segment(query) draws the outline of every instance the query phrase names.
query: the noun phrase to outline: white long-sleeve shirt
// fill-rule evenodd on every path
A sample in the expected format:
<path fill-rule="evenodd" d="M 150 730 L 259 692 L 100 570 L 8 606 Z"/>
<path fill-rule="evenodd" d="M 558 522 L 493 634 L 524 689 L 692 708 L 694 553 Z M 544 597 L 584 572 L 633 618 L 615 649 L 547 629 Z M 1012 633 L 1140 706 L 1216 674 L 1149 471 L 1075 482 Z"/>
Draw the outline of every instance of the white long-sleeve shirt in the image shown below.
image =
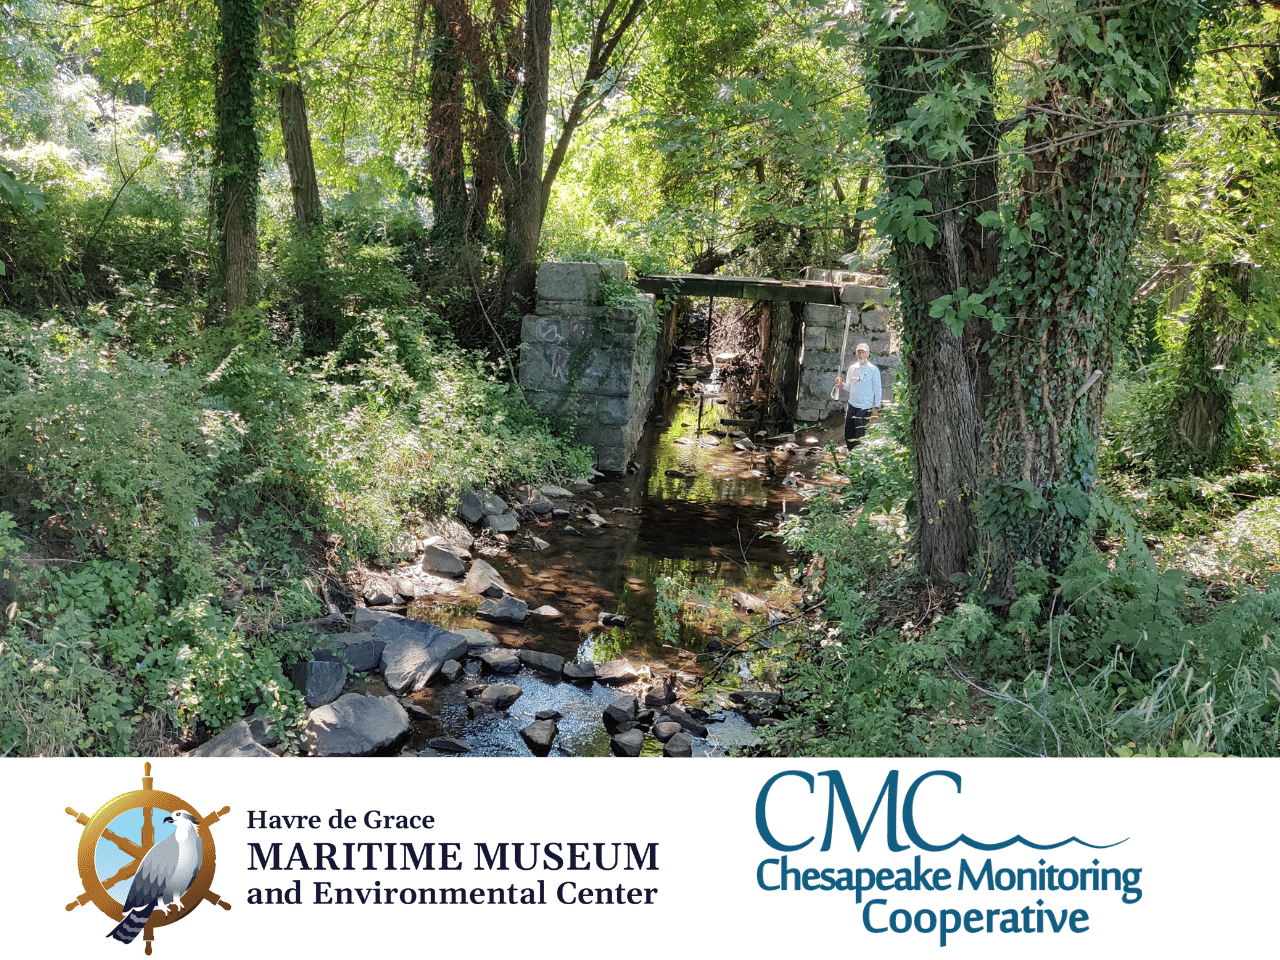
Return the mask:
<path fill-rule="evenodd" d="M 851 365 L 845 378 L 845 383 L 848 388 L 848 405 L 860 409 L 880 408 L 882 403 L 882 393 L 881 376 L 878 367 L 868 361 L 861 364 L 856 362 Z"/>

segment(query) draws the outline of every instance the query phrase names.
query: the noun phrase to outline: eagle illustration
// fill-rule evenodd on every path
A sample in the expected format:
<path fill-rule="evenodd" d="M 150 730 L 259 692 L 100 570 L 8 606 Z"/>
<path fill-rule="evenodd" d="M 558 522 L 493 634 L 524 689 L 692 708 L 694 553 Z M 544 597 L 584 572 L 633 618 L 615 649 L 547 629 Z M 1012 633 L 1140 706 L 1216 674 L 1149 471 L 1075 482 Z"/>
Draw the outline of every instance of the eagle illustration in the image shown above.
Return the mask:
<path fill-rule="evenodd" d="M 124 943 L 131 943 L 143 929 L 153 911 L 159 906 L 167 911 L 175 905 L 181 909 L 180 898 L 189 889 L 201 868 L 203 856 L 202 842 L 197 830 L 198 822 L 190 812 L 179 810 L 163 821 L 174 824 L 174 833 L 150 849 L 141 861 L 123 906 L 124 918 L 108 935 Z"/>

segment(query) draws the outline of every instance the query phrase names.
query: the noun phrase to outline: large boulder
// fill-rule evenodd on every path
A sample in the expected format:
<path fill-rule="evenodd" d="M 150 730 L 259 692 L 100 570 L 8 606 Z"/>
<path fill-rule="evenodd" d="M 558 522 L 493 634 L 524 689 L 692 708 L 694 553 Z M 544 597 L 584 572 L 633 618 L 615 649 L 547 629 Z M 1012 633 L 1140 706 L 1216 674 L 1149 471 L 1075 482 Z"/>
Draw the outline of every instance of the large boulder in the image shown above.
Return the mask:
<path fill-rule="evenodd" d="M 457 512 L 459 517 L 467 523 L 478 523 L 484 515 L 483 505 L 479 496 L 469 488 L 464 488 L 459 494 L 459 500 Z"/>
<path fill-rule="evenodd" d="M 278 726 L 278 721 L 269 714 L 260 713 L 246 718 L 244 722 L 248 725 L 253 738 L 261 745 L 270 748 L 277 746 L 281 738 Z"/>
<path fill-rule="evenodd" d="M 485 687 L 476 698 L 477 702 L 490 706 L 496 710 L 503 710 L 510 706 L 522 695 L 523 691 L 518 685 L 505 683 L 495 683 Z"/>
<path fill-rule="evenodd" d="M 501 641 L 491 633 L 474 628 L 465 628 L 454 632 L 468 641 L 468 651 L 472 654 L 500 646 Z"/>
<path fill-rule="evenodd" d="M 518 516 L 513 512 L 491 515 L 486 516 L 484 522 L 487 527 L 496 533 L 514 533 L 519 529 L 520 523 Z"/>
<path fill-rule="evenodd" d="M 645 694 L 644 699 L 645 706 L 653 708 L 661 708 L 676 701 L 676 695 L 667 679 L 663 678 L 658 680 Z"/>
<path fill-rule="evenodd" d="M 664 714 L 671 720 L 680 724 L 684 730 L 697 737 L 706 738 L 708 733 L 707 727 L 678 705 L 672 704 L 664 709 Z"/>
<path fill-rule="evenodd" d="M 612 734 L 631 729 L 636 723 L 638 717 L 639 705 L 636 696 L 625 696 L 617 699 L 607 706 L 603 712 L 603 722 L 607 731 Z"/>
<path fill-rule="evenodd" d="M 496 569 L 485 560 L 477 558 L 473 562 L 464 582 L 465 589 L 474 595 L 498 598 L 511 594 L 512 592 Z"/>
<path fill-rule="evenodd" d="M 392 744 L 409 730 L 410 722 L 408 713 L 394 697 L 386 696 L 380 697 L 351 693 L 329 704 L 311 711 L 304 728 L 304 739 L 315 756 L 365 756 Z"/>
<path fill-rule="evenodd" d="M 494 516 L 503 514 L 508 511 L 509 506 L 505 500 L 496 494 L 483 489 L 480 493 L 480 500 L 484 516 Z"/>
<path fill-rule="evenodd" d="M 663 753 L 664 757 L 674 757 L 681 758 L 692 757 L 692 742 L 688 734 L 679 731 L 665 742 Z"/>
<path fill-rule="evenodd" d="M 400 615 L 389 611 L 371 610 L 360 606 L 353 611 L 350 626 L 350 633 L 356 633 L 369 632 L 382 621 L 391 618 L 399 618 Z"/>
<path fill-rule="evenodd" d="M 465 673 L 463 665 L 456 660 L 451 659 L 447 661 L 441 666 L 440 675 L 447 681 L 451 683 L 461 680 Z"/>
<path fill-rule="evenodd" d="M 618 659 L 595 664 L 595 679 L 603 683 L 613 685 L 620 685 L 632 682 L 639 678 L 640 674 L 637 668 L 626 659 Z"/>
<path fill-rule="evenodd" d="M 544 652 L 529 650 L 519 650 L 518 655 L 520 660 L 525 666 L 542 673 L 557 677 L 561 677 L 565 662 L 564 657 Z"/>
<path fill-rule="evenodd" d="M 528 610 L 526 602 L 510 596 L 506 596 L 500 600 L 488 599 L 484 600 L 477 609 L 477 616 L 483 619 L 501 623 L 521 624 L 527 618 Z"/>
<path fill-rule="evenodd" d="M 341 694 L 347 678 L 346 670 L 341 663 L 329 660 L 312 660 L 299 662 L 290 670 L 290 678 L 295 688 L 300 691 L 309 707 L 318 707 L 336 700 Z"/>
<path fill-rule="evenodd" d="M 583 663 L 566 663 L 562 670 L 562 676 L 567 680 L 578 682 L 593 681 L 596 676 L 596 665 L 593 661 Z"/>
<path fill-rule="evenodd" d="M 426 542 L 438 536 L 452 542 L 462 548 L 469 551 L 474 544 L 475 539 L 466 526 L 456 519 L 449 517 L 445 517 L 424 522 L 421 528 Z"/>
<path fill-rule="evenodd" d="M 344 665 L 350 670 L 358 672 L 375 669 L 381 660 L 384 645 L 369 637 L 335 637 L 325 642 L 324 646 L 313 651 L 312 659 L 318 661 L 333 661 Z"/>
<path fill-rule="evenodd" d="M 519 672 L 521 659 L 515 650 L 496 648 L 481 653 L 478 658 L 481 662 L 483 671 L 499 674 L 514 674 Z"/>
<path fill-rule="evenodd" d="M 554 504 L 537 489 L 531 491 L 525 502 L 525 506 L 535 514 L 541 516 L 545 516 L 551 514 L 554 509 Z"/>
<path fill-rule="evenodd" d="M 610 749 L 614 755 L 624 757 L 639 757 L 643 748 L 644 734 L 640 729 L 630 729 L 612 736 L 610 740 Z"/>
<path fill-rule="evenodd" d="M 441 536 L 435 536 L 424 542 L 422 569 L 426 572 L 457 578 L 466 572 L 466 565 L 470 558 L 470 552 L 458 544 Z"/>
<path fill-rule="evenodd" d="M 366 581 L 363 590 L 363 596 L 368 606 L 383 606 L 396 603 L 397 599 L 397 592 L 394 585 L 390 579 L 382 577 L 374 577 Z"/>
<path fill-rule="evenodd" d="M 680 724 L 674 721 L 665 719 L 659 721 L 654 724 L 653 731 L 655 738 L 661 742 L 665 743 L 677 734 L 682 732 L 683 729 Z"/>
<path fill-rule="evenodd" d="M 277 756 L 259 742 L 249 721 L 242 720 L 226 728 L 212 739 L 190 751 L 186 756 L 195 757 L 272 757 Z"/>
<path fill-rule="evenodd" d="M 388 687 L 397 695 L 420 689 L 431 681 L 444 663 L 449 660 L 462 658 L 468 650 L 467 638 L 431 624 L 401 618 L 384 620 L 375 627 L 372 633 L 373 639 L 384 643 L 381 670 Z"/>
<path fill-rule="evenodd" d="M 558 733 L 558 727 L 555 721 L 550 719 L 540 719 L 519 730 L 519 734 L 534 755 L 539 756 L 547 756 Z"/>

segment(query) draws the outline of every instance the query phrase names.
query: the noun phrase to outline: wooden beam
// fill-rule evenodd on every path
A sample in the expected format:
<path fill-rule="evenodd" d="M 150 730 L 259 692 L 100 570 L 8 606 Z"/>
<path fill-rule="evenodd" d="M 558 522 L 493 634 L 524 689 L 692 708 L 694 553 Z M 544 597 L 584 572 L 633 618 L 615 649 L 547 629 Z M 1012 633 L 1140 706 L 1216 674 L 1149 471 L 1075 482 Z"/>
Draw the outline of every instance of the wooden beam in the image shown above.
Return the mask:
<path fill-rule="evenodd" d="M 688 274 L 684 275 L 642 275 L 637 277 L 637 286 L 644 292 L 659 296 L 669 295 L 699 297 L 703 296 L 736 299 L 839 304 L 842 285 L 815 281 L 782 281 L 770 278 L 727 277 Z"/>

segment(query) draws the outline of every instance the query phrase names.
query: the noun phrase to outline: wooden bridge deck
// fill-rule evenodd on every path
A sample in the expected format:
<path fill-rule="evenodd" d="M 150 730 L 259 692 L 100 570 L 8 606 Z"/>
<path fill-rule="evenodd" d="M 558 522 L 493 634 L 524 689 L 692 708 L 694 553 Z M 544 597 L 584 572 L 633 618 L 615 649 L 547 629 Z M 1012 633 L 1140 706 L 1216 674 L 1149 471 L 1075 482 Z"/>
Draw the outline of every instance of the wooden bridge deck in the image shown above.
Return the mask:
<path fill-rule="evenodd" d="M 640 290 L 660 297 L 669 295 L 701 297 L 710 296 L 731 299 L 743 299 L 817 303 L 833 305 L 840 304 L 844 284 L 812 280 L 783 281 L 769 278 L 758 278 L 684 274 L 680 275 L 638 275 L 635 281 Z"/>

